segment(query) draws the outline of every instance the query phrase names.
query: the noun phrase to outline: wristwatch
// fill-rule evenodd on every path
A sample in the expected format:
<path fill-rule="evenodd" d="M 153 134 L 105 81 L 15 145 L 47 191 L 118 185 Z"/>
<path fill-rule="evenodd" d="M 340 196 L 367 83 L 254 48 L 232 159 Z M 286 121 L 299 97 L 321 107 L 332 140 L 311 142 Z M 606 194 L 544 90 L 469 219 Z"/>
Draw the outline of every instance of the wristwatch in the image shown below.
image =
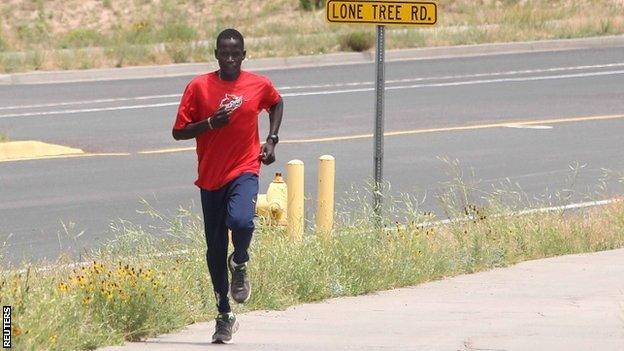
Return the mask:
<path fill-rule="evenodd" d="M 279 138 L 277 134 L 272 134 L 267 137 L 267 143 L 270 139 L 272 141 L 274 145 L 278 143 L 279 142 Z"/>

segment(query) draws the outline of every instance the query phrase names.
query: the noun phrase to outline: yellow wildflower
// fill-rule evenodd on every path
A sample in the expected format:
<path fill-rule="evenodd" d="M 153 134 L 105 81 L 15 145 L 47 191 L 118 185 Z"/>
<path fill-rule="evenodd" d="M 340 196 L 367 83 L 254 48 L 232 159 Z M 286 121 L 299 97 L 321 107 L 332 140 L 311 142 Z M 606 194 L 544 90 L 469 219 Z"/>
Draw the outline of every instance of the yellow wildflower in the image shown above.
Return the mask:
<path fill-rule="evenodd" d="M 78 285 L 79 281 L 77 277 L 72 277 L 71 276 L 70 281 L 73 285 Z"/>
<path fill-rule="evenodd" d="M 68 290 L 68 285 L 66 283 L 62 282 L 58 284 L 58 290 L 63 293 L 66 293 Z"/>
<path fill-rule="evenodd" d="M 126 273 L 126 272 L 123 268 L 119 267 L 118 269 L 117 267 L 117 272 L 119 276 L 124 277 L 125 277 Z"/>
<path fill-rule="evenodd" d="M 104 270 L 104 266 L 101 264 L 94 261 L 91 268 L 92 270 L 95 274 L 99 274 L 103 272 Z"/>

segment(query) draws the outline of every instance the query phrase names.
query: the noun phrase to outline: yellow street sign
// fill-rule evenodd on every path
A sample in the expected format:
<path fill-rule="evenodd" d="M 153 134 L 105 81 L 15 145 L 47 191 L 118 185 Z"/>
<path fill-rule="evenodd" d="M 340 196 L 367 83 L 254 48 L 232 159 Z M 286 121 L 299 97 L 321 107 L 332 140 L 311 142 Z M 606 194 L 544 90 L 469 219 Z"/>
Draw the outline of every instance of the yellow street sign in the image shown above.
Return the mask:
<path fill-rule="evenodd" d="M 365 23 L 381 25 L 417 25 L 428 26 L 435 25 L 437 21 L 437 5 L 435 2 L 419 1 L 401 1 L 383 0 L 379 1 L 355 0 L 327 0 L 326 7 L 326 17 L 329 22 L 340 23 Z"/>

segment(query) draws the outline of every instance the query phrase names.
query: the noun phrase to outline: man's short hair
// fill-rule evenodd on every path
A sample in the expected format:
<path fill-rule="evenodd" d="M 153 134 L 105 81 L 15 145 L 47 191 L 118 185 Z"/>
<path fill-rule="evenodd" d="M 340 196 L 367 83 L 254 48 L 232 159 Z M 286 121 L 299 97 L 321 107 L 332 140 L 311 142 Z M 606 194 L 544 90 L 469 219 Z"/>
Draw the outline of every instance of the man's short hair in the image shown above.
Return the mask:
<path fill-rule="evenodd" d="M 240 41 L 243 48 L 244 50 L 244 40 L 242 34 L 238 31 L 236 29 L 228 28 L 219 33 L 216 40 L 216 48 L 218 48 L 220 40 L 233 39 L 238 40 Z"/>

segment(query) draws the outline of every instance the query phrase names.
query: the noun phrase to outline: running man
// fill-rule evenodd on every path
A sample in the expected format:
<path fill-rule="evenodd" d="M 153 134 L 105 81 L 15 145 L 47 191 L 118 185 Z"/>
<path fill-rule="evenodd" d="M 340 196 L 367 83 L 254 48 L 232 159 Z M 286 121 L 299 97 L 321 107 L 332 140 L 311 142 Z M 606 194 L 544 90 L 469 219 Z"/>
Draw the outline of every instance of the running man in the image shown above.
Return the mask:
<path fill-rule="evenodd" d="M 250 298 L 251 288 L 247 272 L 249 258 L 248 251 L 254 229 L 253 220 L 258 189 L 258 179 L 261 162 L 267 165 L 275 162 L 275 148 L 279 140 L 278 134 L 283 112 L 283 103 L 281 97 L 268 78 L 241 70 L 241 65 L 246 56 L 243 37 L 236 29 L 226 29 L 217 36 L 215 54 L 220 70 L 195 77 L 187 86 L 181 99 L 172 133 L 175 140 L 196 139 L 196 150 L 198 158 L 198 178 L 195 183 L 200 189 L 207 249 L 207 262 L 215 294 L 217 306 L 216 329 L 212 339 L 213 343 L 230 343 L 239 325 L 229 305 L 228 290 L 235 302 L 244 303 Z M 258 115 L 263 110 L 269 111 L 270 129 L 266 142 L 261 147 L 258 131 Z M 232 230 L 233 253 L 228 256 L 228 229 Z M 231 274 L 231 285 L 228 287 L 228 269 Z"/>

